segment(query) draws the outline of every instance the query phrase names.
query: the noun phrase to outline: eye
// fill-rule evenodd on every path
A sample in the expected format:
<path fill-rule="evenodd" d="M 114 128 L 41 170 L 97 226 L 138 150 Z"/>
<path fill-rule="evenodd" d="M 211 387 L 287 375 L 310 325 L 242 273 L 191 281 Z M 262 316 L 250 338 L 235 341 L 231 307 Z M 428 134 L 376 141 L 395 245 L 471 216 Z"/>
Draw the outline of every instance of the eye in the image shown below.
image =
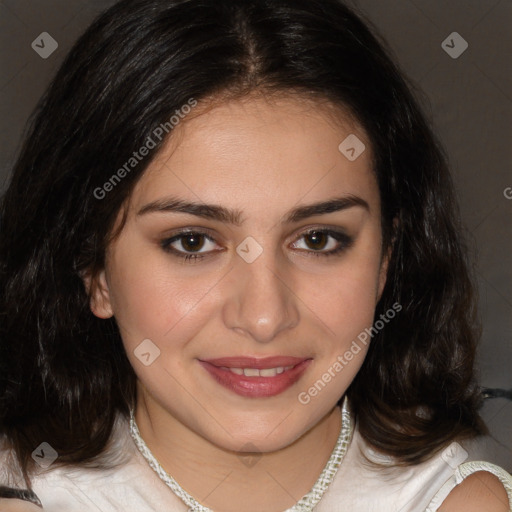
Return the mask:
<path fill-rule="evenodd" d="M 214 252 L 216 244 L 213 238 L 206 233 L 193 231 L 185 231 L 165 240 L 161 242 L 162 247 L 165 251 L 170 252 L 177 256 L 185 258 L 186 260 L 193 259 L 200 259 L 204 257 L 204 253 Z"/>
<path fill-rule="evenodd" d="M 313 229 L 303 234 L 299 239 L 299 241 L 304 240 L 306 247 L 296 247 L 297 242 L 294 243 L 295 247 L 306 251 L 315 256 L 328 256 L 337 254 L 350 247 L 353 243 L 353 239 L 344 233 L 329 229 Z"/>
<path fill-rule="evenodd" d="M 162 241 L 161 245 L 164 250 L 175 256 L 182 258 L 186 261 L 191 260 L 199 260 L 211 255 L 215 252 L 220 252 L 214 248 L 217 244 L 212 236 L 204 232 L 198 231 L 194 231 L 189 229 L 176 234 Z M 354 242 L 353 238 L 340 231 L 336 231 L 331 229 L 312 229 L 303 234 L 291 247 L 312 256 L 333 256 L 349 248 Z M 301 241 L 305 241 L 305 247 L 301 246 Z"/>

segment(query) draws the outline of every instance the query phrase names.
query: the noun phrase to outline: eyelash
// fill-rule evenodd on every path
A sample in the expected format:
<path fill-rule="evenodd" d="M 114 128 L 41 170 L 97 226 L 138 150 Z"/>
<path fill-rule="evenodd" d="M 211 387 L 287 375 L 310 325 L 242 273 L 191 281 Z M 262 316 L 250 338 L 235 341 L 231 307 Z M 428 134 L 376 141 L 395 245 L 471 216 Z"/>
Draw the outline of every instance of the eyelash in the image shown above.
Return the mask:
<path fill-rule="evenodd" d="M 306 250 L 311 256 L 320 257 L 328 257 L 338 255 L 353 245 L 354 239 L 342 232 L 329 229 L 310 229 L 302 234 L 297 241 L 308 235 L 317 234 L 325 234 L 335 239 L 339 244 L 337 248 L 326 251 L 322 251 Z M 201 260 L 212 253 L 184 253 L 169 246 L 173 243 L 191 235 L 202 236 L 206 237 L 210 242 L 215 242 L 214 238 L 205 232 L 187 229 L 176 234 L 171 237 L 164 240 L 161 243 L 162 248 L 167 252 L 175 256 L 182 258 L 187 262 L 192 262 L 189 260 Z"/>

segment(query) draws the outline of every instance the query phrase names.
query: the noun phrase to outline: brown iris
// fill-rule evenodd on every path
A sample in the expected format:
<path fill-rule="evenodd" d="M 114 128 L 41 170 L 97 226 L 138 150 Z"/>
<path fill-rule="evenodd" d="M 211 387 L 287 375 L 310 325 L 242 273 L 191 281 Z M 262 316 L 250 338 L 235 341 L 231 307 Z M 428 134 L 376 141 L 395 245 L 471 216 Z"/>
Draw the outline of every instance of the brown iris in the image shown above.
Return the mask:
<path fill-rule="evenodd" d="M 309 248 L 317 250 L 324 248 L 327 242 L 328 236 L 326 233 L 321 232 L 317 231 L 312 232 L 305 235 L 306 244 L 307 244 Z"/>
<path fill-rule="evenodd" d="M 204 235 L 200 234 L 186 234 L 181 239 L 181 243 L 183 247 L 186 251 L 196 251 L 201 249 L 204 245 L 205 239 Z"/>

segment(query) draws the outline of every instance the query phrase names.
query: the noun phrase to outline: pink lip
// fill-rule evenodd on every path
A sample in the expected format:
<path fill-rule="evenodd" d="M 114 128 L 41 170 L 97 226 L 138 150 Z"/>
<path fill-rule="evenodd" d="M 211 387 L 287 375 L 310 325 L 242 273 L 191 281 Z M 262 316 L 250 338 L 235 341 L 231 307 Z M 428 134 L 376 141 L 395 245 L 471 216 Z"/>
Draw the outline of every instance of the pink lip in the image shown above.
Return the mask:
<path fill-rule="evenodd" d="M 213 359 L 206 361 L 199 360 L 199 362 L 219 384 L 242 396 L 249 397 L 268 397 L 277 395 L 283 392 L 300 379 L 313 359 L 308 359 L 293 357 L 278 356 L 260 359 L 247 357 L 232 357 Z M 294 365 L 292 368 L 272 377 L 248 377 L 244 375 L 238 375 L 224 368 L 250 368 L 261 369 L 290 366 Z"/>

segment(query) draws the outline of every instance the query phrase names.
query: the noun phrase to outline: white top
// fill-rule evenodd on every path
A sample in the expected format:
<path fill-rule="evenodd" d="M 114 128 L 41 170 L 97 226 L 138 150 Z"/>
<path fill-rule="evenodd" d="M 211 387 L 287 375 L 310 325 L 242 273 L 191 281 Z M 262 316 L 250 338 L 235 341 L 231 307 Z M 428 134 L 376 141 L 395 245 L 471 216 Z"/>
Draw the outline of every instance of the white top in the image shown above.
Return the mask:
<path fill-rule="evenodd" d="M 346 454 L 330 485 L 320 501 L 314 508 L 314 512 L 380 512 L 384 511 L 415 512 L 436 512 L 453 488 L 474 472 L 484 470 L 497 476 L 507 491 L 512 512 L 512 477 L 507 471 L 493 464 L 471 459 L 472 442 L 455 442 L 426 462 L 405 468 L 392 465 L 392 458 L 377 453 L 368 446 L 351 420 L 351 436 Z M 100 470 L 81 466 L 60 468 L 50 466 L 32 477 L 33 490 L 43 505 L 43 512 L 188 512 L 188 508 L 157 475 L 139 451 L 129 433 L 129 420 L 120 416 L 116 422 L 114 440 L 102 458 L 116 464 L 114 469 Z M 23 484 L 7 471 L 6 463 L 11 454 L 5 450 L 0 452 L 0 486 L 24 488 Z M 390 467 L 376 468 L 368 465 L 363 456 L 363 451 L 369 459 L 388 463 Z"/>

